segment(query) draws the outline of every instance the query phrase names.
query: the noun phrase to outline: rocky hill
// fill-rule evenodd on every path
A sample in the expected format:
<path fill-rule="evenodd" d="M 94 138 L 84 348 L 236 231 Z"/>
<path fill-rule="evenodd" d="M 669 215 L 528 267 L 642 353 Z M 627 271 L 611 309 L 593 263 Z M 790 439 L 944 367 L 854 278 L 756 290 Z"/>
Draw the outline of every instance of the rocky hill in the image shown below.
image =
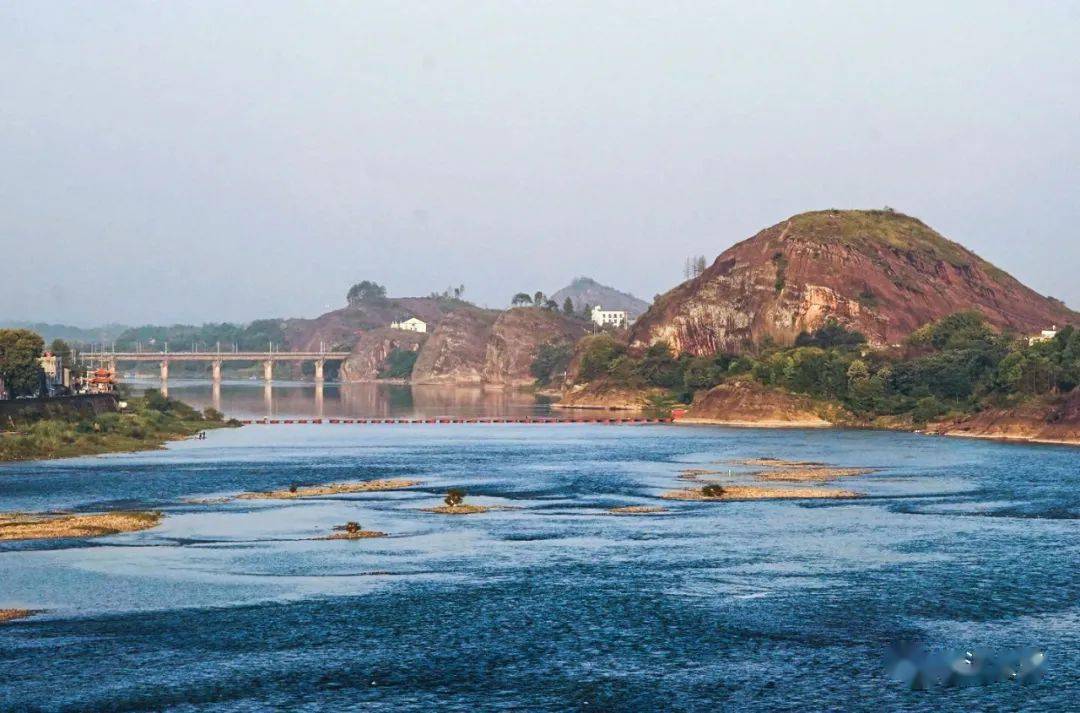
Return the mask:
<path fill-rule="evenodd" d="M 437 384 L 478 385 L 482 383 L 485 357 L 492 326 L 497 318 L 498 312 L 476 308 L 463 308 L 450 313 L 436 327 L 419 354 L 412 373 L 412 382 L 418 384 Z"/>
<path fill-rule="evenodd" d="M 573 342 L 585 334 L 589 326 L 583 320 L 539 308 L 517 308 L 502 313 L 474 308 L 457 310 L 445 317 L 421 349 L 414 367 L 411 381 L 416 384 L 480 385 L 507 388 L 530 386 L 535 380 L 530 371 L 530 367 L 541 345 L 551 342 Z"/>
<path fill-rule="evenodd" d="M 324 314 L 312 319 L 290 319 L 283 322 L 285 338 L 289 348 L 296 351 L 317 350 L 321 343 L 328 348 L 350 348 L 367 332 L 387 327 L 393 321 L 414 315 L 431 325 L 436 325 L 448 314 L 464 304 L 458 301 L 430 297 L 426 298 L 404 297 L 400 298 L 387 298 L 354 304 Z"/>
<path fill-rule="evenodd" d="M 588 277 L 578 277 L 569 285 L 554 293 L 551 297 L 561 308 L 567 296 L 571 299 L 575 312 L 581 312 L 585 305 L 594 306 L 600 305 L 606 309 L 619 310 L 626 310 L 632 320 L 644 313 L 650 307 L 648 303 L 629 294 L 608 286 L 603 285 Z"/>
<path fill-rule="evenodd" d="M 359 382 L 377 380 L 391 353 L 395 350 L 419 351 L 427 339 L 427 334 L 413 332 L 386 327 L 382 327 L 363 333 L 355 344 L 349 357 L 340 365 L 339 380 L 346 382 Z"/>
<path fill-rule="evenodd" d="M 1032 334 L 1053 324 L 1080 323 L 1080 316 L 1060 302 L 1038 294 L 957 243 L 951 242 L 917 219 L 893 211 L 829 210 L 795 215 L 724 251 L 704 273 L 664 294 L 631 328 L 631 347 L 640 348 L 665 339 L 677 353 L 705 354 L 741 351 L 769 337 L 779 344 L 791 344 L 800 332 L 816 329 L 830 316 L 865 334 L 871 344 L 895 344 L 920 326 L 954 312 L 972 309 L 982 311 L 996 328 Z"/>
<path fill-rule="evenodd" d="M 535 380 L 530 371 L 530 367 L 540 347 L 551 342 L 563 342 L 574 343 L 588 332 L 588 323 L 583 320 L 568 317 L 559 312 L 532 307 L 512 309 L 501 314 L 492 327 L 486 348 L 482 376 L 483 382 L 488 385 L 507 387 L 521 387 L 531 385 Z"/>

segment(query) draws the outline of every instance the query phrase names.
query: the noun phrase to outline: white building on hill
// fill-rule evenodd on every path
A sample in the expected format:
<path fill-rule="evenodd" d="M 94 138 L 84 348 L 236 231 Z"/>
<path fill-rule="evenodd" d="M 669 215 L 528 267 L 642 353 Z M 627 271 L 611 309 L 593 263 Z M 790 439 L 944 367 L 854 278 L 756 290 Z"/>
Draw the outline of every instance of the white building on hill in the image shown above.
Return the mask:
<path fill-rule="evenodd" d="M 391 323 L 390 328 L 421 333 L 427 333 L 427 323 L 415 317 L 410 317 L 409 319 L 402 321 L 396 321 Z"/>
<path fill-rule="evenodd" d="M 628 313 L 624 310 L 605 310 L 599 305 L 592 308 L 591 318 L 593 322 L 600 326 L 605 327 L 609 326 L 619 328 L 628 326 Z"/>

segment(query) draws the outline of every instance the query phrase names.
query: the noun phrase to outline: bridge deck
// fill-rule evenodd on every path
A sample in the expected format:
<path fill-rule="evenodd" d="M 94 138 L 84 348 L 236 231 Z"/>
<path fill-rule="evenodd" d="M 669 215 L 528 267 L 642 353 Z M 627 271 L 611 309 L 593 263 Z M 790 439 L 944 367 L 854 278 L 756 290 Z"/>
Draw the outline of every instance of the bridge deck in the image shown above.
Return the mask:
<path fill-rule="evenodd" d="M 344 360 L 349 356 L 349 352 L 106 352 L 83 354 L 84 358 L 100 361 L 156 362 L 165 361 L 286 361 L 329 360 Z"/>

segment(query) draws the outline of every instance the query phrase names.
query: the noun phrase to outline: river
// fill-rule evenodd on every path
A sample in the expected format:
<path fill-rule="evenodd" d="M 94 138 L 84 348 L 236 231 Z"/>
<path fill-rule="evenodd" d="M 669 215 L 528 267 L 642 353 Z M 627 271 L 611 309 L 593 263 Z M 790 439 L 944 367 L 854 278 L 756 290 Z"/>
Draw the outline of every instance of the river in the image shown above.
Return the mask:
<path fill-rule="evenodd" d="M 276 381 L 269 384 L 254 380 L 227 380 L 217 387 L 207 380 L 170 379 L 167 394 L 200 409 L 213 407 L 234 418 L 385 418 L 492 417 L 514 417 L 549 414 L 550 410 L 547 400 L 522 391 L 493 390 L 474 387 L 372 383 L 348 384 L 328 383 L 320 387 L 311 382 Z M 159 389 L 161 384 L 156 380 L 134 380 L 126 382 L 135 394 L 149 388 Z"/>
<path fill-rule="evenodd" d="M 0 710 L 546 710 L 1045 710 L 1070 708 L 1080 694 L 1080 456 L 1075 448 L 1002 444 L 888 432 L 738 429 L 702 426 L 561 424 L 329 425 L 269 425 L 220 430 L 152 452 L 5 465 L 0 470 L 2 510 L 158 508 L 167 515 L 155 529 L 91 540 L 0 543 L 0 606 L 42 610 L 35 617 L 0 625 Z M 877 468 L 876 473 L 843 481 L 867 497 L 841 501 L 675 502 L 658 499 L 661 492 L 686 485 L 677 474 L 695 466 L 750 477 L 731 461 L 764 456 Z M 914 639 L 931 648 L 1040 648 L 1047 656 L 1046 676 L 1038 683 L 913 691 L 886 676 L 883 658 L 889 644 Z M 424 482 L 411 490 L 282 501 L 228 501 L 229 494 L 307 483 L 412 476 Z M 429 402 L 365 396 L 359 408 L 344 389 L 326 388 L 323 414 L 433 414 L 449 408 L 480 409 L 472 396 Z M 506 506 L 477 516 L 442 516 L 426 512 L 450 487 L 466 488 L 471 503 Z M 310 415 L 306 386 L 282 386 L 271 395 L 275 415 Z M 235 387 L 220 395 L 231 415 L 260 415 L 261 387 Z M 390 536 L 353 542 L 315 540 L 349 519 Z M 613 516 L 607 508 L 633 504 L 666 506 L 663 515 Z M 539 408 L 511 397 L 496 408 Z M 178 383 L 170 393 L 198 401 Z"/>

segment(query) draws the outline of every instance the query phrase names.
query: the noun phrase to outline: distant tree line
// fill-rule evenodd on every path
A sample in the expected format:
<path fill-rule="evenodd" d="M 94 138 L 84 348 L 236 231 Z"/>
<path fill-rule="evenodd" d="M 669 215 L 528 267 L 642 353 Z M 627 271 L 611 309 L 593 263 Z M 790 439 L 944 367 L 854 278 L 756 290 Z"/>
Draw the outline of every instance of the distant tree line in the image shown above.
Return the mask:
<path fill-rule="evenodd" d="M 116 350 L 125 351 L 135 350 L 138 346 L 144 349 L 162 350 L 167 342 L 171 351 L 189 351 L 194 347 L 201 350 L 213 350 L 220 343 L 222 350 L 231 350 L 234 344 L 239 351 L 266 351 L 269 345 L 286 348 L 286 337 L 282 320 L 264 319 L 245 324 L 227 322 L 198 325 L 173 325 L 169 326 L 147 325 L 126 330 L 115 340 Z"/>
<path fill-rule="evenodd" d="M 511 300 L 511 306 L 515 307 L 522 306 L 536 306 L 551 311 L 560 311 L 560 305 L 541 291 L 537 291 L 533 295 L 523 292 L 516 293 Z M 572 298 L 568 296 L 563 300 L 561 307 L 562 313 L 568 316 L 581 316 L 588 319 L 591 314 L 591 307 L 586 304 L 580 313 L 575 313 L 574 304 Z"/>

